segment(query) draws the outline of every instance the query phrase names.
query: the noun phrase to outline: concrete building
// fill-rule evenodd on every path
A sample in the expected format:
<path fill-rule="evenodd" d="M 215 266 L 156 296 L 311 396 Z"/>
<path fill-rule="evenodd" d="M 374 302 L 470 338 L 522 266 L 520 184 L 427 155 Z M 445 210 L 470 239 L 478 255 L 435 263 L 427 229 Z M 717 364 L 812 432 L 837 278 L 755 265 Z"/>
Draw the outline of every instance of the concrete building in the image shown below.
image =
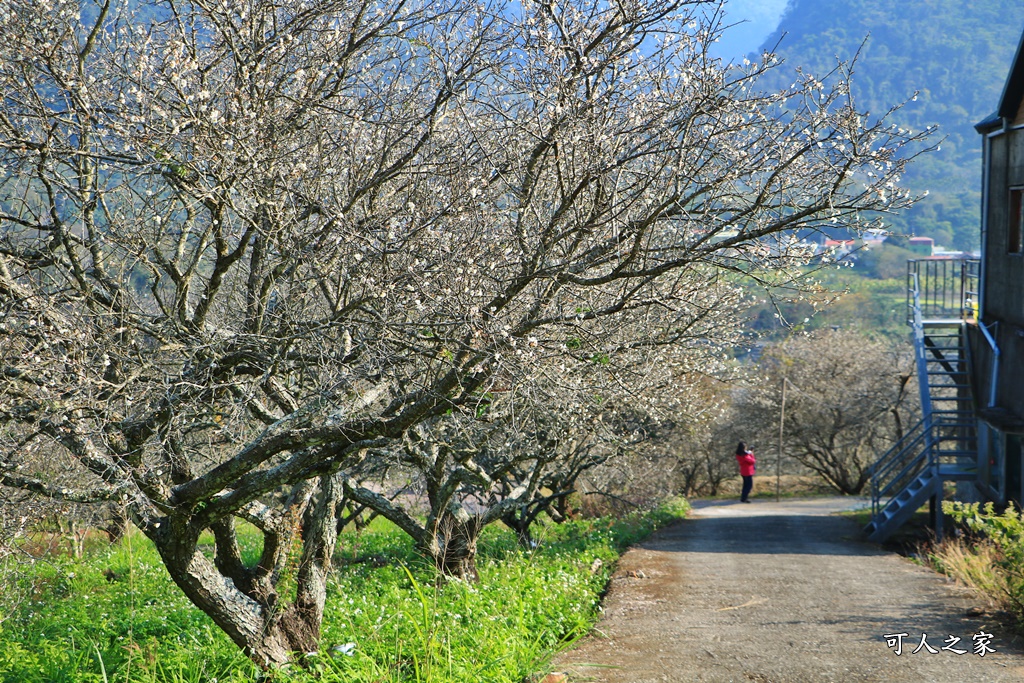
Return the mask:
<path fill-rule="evenodd" d="M 1022 473 L 1024 430 L 1024 219 L 1024 51 L 1023 35 L 995 114 L 976 126 L 983 139 L 983 169 L 979 303 L 979 323 L 967 329 L 971 360 L 971 381 L 978 418 L 979 478 L 987 497 L 998 502 L 1014 501 L 1019 505 L 1024 499 L 1024 479 Z"/>
<path fill-rule="evenodd" d="M 922 421 L 872 467 L 873 520 L 865 530 L 872 540 L 882 540 L 906 522 L 919 507 L 929 501 L 936 530 L 941 535 L 940 503 L 953 481 L 959 499 L 1021 504 L 1024 500 L 1024 247 L 1024 39 L 1023 35 L 995 113 L 977 125 L 983 144 L 981 248 L 980 259 L 919 259 L 908 262 L 908 317 L 912 327 L 921 397 Z"/>

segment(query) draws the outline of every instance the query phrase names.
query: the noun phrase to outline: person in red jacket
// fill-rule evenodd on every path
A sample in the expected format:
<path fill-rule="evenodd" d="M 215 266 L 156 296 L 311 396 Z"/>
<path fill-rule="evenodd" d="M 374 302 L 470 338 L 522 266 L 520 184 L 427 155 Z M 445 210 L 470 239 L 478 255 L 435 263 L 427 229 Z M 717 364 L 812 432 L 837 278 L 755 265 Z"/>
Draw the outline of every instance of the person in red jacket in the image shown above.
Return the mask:
<path fill-rule="evenodd" d="M 755 472 L 755 467 L 756 460 L 752 451 L 748 450 L 742 440 L 738 445 L 736 451 L 736 457 L 743 482 L 740 501 L 743 503 L 750 503 L 749 497 L 753 484 L 753 476 Z"/>

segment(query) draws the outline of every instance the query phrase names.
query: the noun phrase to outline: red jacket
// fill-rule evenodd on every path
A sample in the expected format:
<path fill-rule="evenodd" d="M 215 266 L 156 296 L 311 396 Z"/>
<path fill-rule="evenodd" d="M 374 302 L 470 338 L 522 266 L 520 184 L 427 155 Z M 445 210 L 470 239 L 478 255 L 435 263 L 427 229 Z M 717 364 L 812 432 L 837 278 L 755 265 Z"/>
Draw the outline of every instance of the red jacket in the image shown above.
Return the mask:
<path fill-rule="evenodd" d="M 736 458 L 739 465 L 741 476 L 753 476 L 755 472 L 755 464 L 756 460 L 753 452 L 748 450 L 745 454 L 737 454 Z"/>

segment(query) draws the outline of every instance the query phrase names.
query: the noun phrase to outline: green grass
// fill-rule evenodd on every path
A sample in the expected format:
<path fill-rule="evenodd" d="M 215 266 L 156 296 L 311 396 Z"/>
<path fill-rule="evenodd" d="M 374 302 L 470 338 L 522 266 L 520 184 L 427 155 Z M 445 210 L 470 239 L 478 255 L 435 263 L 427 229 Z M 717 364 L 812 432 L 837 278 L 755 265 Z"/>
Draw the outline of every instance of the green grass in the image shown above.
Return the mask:
<path fill-rule="evenodd" d="M 860 330 L 865 333 L 903 339 L 908 336 L 905 277 L 882 279 L 871 277 L 856 268 L 843 267 L 839 268 L 807 269 L 806 275 L 834 293 L 845 292 L 829 305 L 814 308 L 807 297 L 786 301 L 787 290 L 780 290 L 779 309 L 788 323 L 805 332 L 836 326 Z M 767 339 L 780 340 L 788 336 L 792 330 L 780 325 L 774 316 L 776 311 L 772 303 L 764 300 L 764 294 L 752 285 L 747 285 L 753 298 L 761 302 L 750 307 L 749 315 L 753 320 L 752 327 L 765 335 Z"/>
<path fill-rule="evenodd" d="M 482 580 L 473 586 L 459 581 L 438 582 L 433 568 L 415 553 L 407 536 L 384 522 L 360 534 L 343 533 L 329 589 L 321 651 L 309 658 L 314 674 L 296 668 L 275 673 L 274 680 L 370 682 L 431 681 L 518 682 L 545 669 L 552 655 L 584 634 L 597 618 L 599 601 L 618 553 L 658 527 L 686 515 L 685 502 L 615 520 L 583 520 L 538 529 L 539 547 L 528 553 L 517 548 L 512 533 L 490 526 L 481 539 L 478 569 Z M 0 680 L 12 683 L 108 682 L 169 683 L 237 683 L 257 680 L 259 673 L 207 616 L 195 609 L 172 583 L 149 542 L 137 535 L 77 561 L 62 557 L 37 561 L 0 589 L 17 597 L 13 611 L 0 624 Z M 382 558 L 384 566 L 350 560 L 367 557 Z M 252 545 L 260 542 L 254 534 L 240 533 Z M 591 572 L 595 559 L 602 559 L 600 571 Z M 104 575 L 108 569 L 117 576 L 112 582 Z"/>
<path fill-rule="evenodd" d="M 853 510 L 848 510 L 837 512 L 835 514 L 852 520 L 858 527 L 862 528 L 872 521 L 872 512 L 870 507 Z"/>

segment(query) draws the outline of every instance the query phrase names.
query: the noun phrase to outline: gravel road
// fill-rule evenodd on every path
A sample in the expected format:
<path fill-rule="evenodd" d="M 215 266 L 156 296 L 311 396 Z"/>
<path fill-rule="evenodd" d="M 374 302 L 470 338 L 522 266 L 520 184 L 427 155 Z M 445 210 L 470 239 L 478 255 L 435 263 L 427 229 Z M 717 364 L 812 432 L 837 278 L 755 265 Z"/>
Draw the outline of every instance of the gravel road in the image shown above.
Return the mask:
<path fill-rule="evenodd" d="M 849 497 L 741 504 L 716 502 L 699 506 L 691 518 L 663 531 L 623 556 L 604 605 L 604 615 L 594 634 L 555 664 L 575 681 L 647 683 L 653 681 L 699 681 L 761 683 L 882 681 L 952 683 L 1024 681 L 1024 642 L 985 610 L 985 604 L 975 594 L 904 558 L 859 540 L 858 527 L 850 520 L 832 513 L 851 506 Z M 976 655 L 973 635 L 992 634 L 989 653 Z M 884 635 L 906 633 L 899 657 Z M 920 646 L 923 633 L 935 654 Z M 961 638 L 957 644 L 946 642 L 950 635 Z M 968 651 L 959 655 L 945 647 Z"/>

